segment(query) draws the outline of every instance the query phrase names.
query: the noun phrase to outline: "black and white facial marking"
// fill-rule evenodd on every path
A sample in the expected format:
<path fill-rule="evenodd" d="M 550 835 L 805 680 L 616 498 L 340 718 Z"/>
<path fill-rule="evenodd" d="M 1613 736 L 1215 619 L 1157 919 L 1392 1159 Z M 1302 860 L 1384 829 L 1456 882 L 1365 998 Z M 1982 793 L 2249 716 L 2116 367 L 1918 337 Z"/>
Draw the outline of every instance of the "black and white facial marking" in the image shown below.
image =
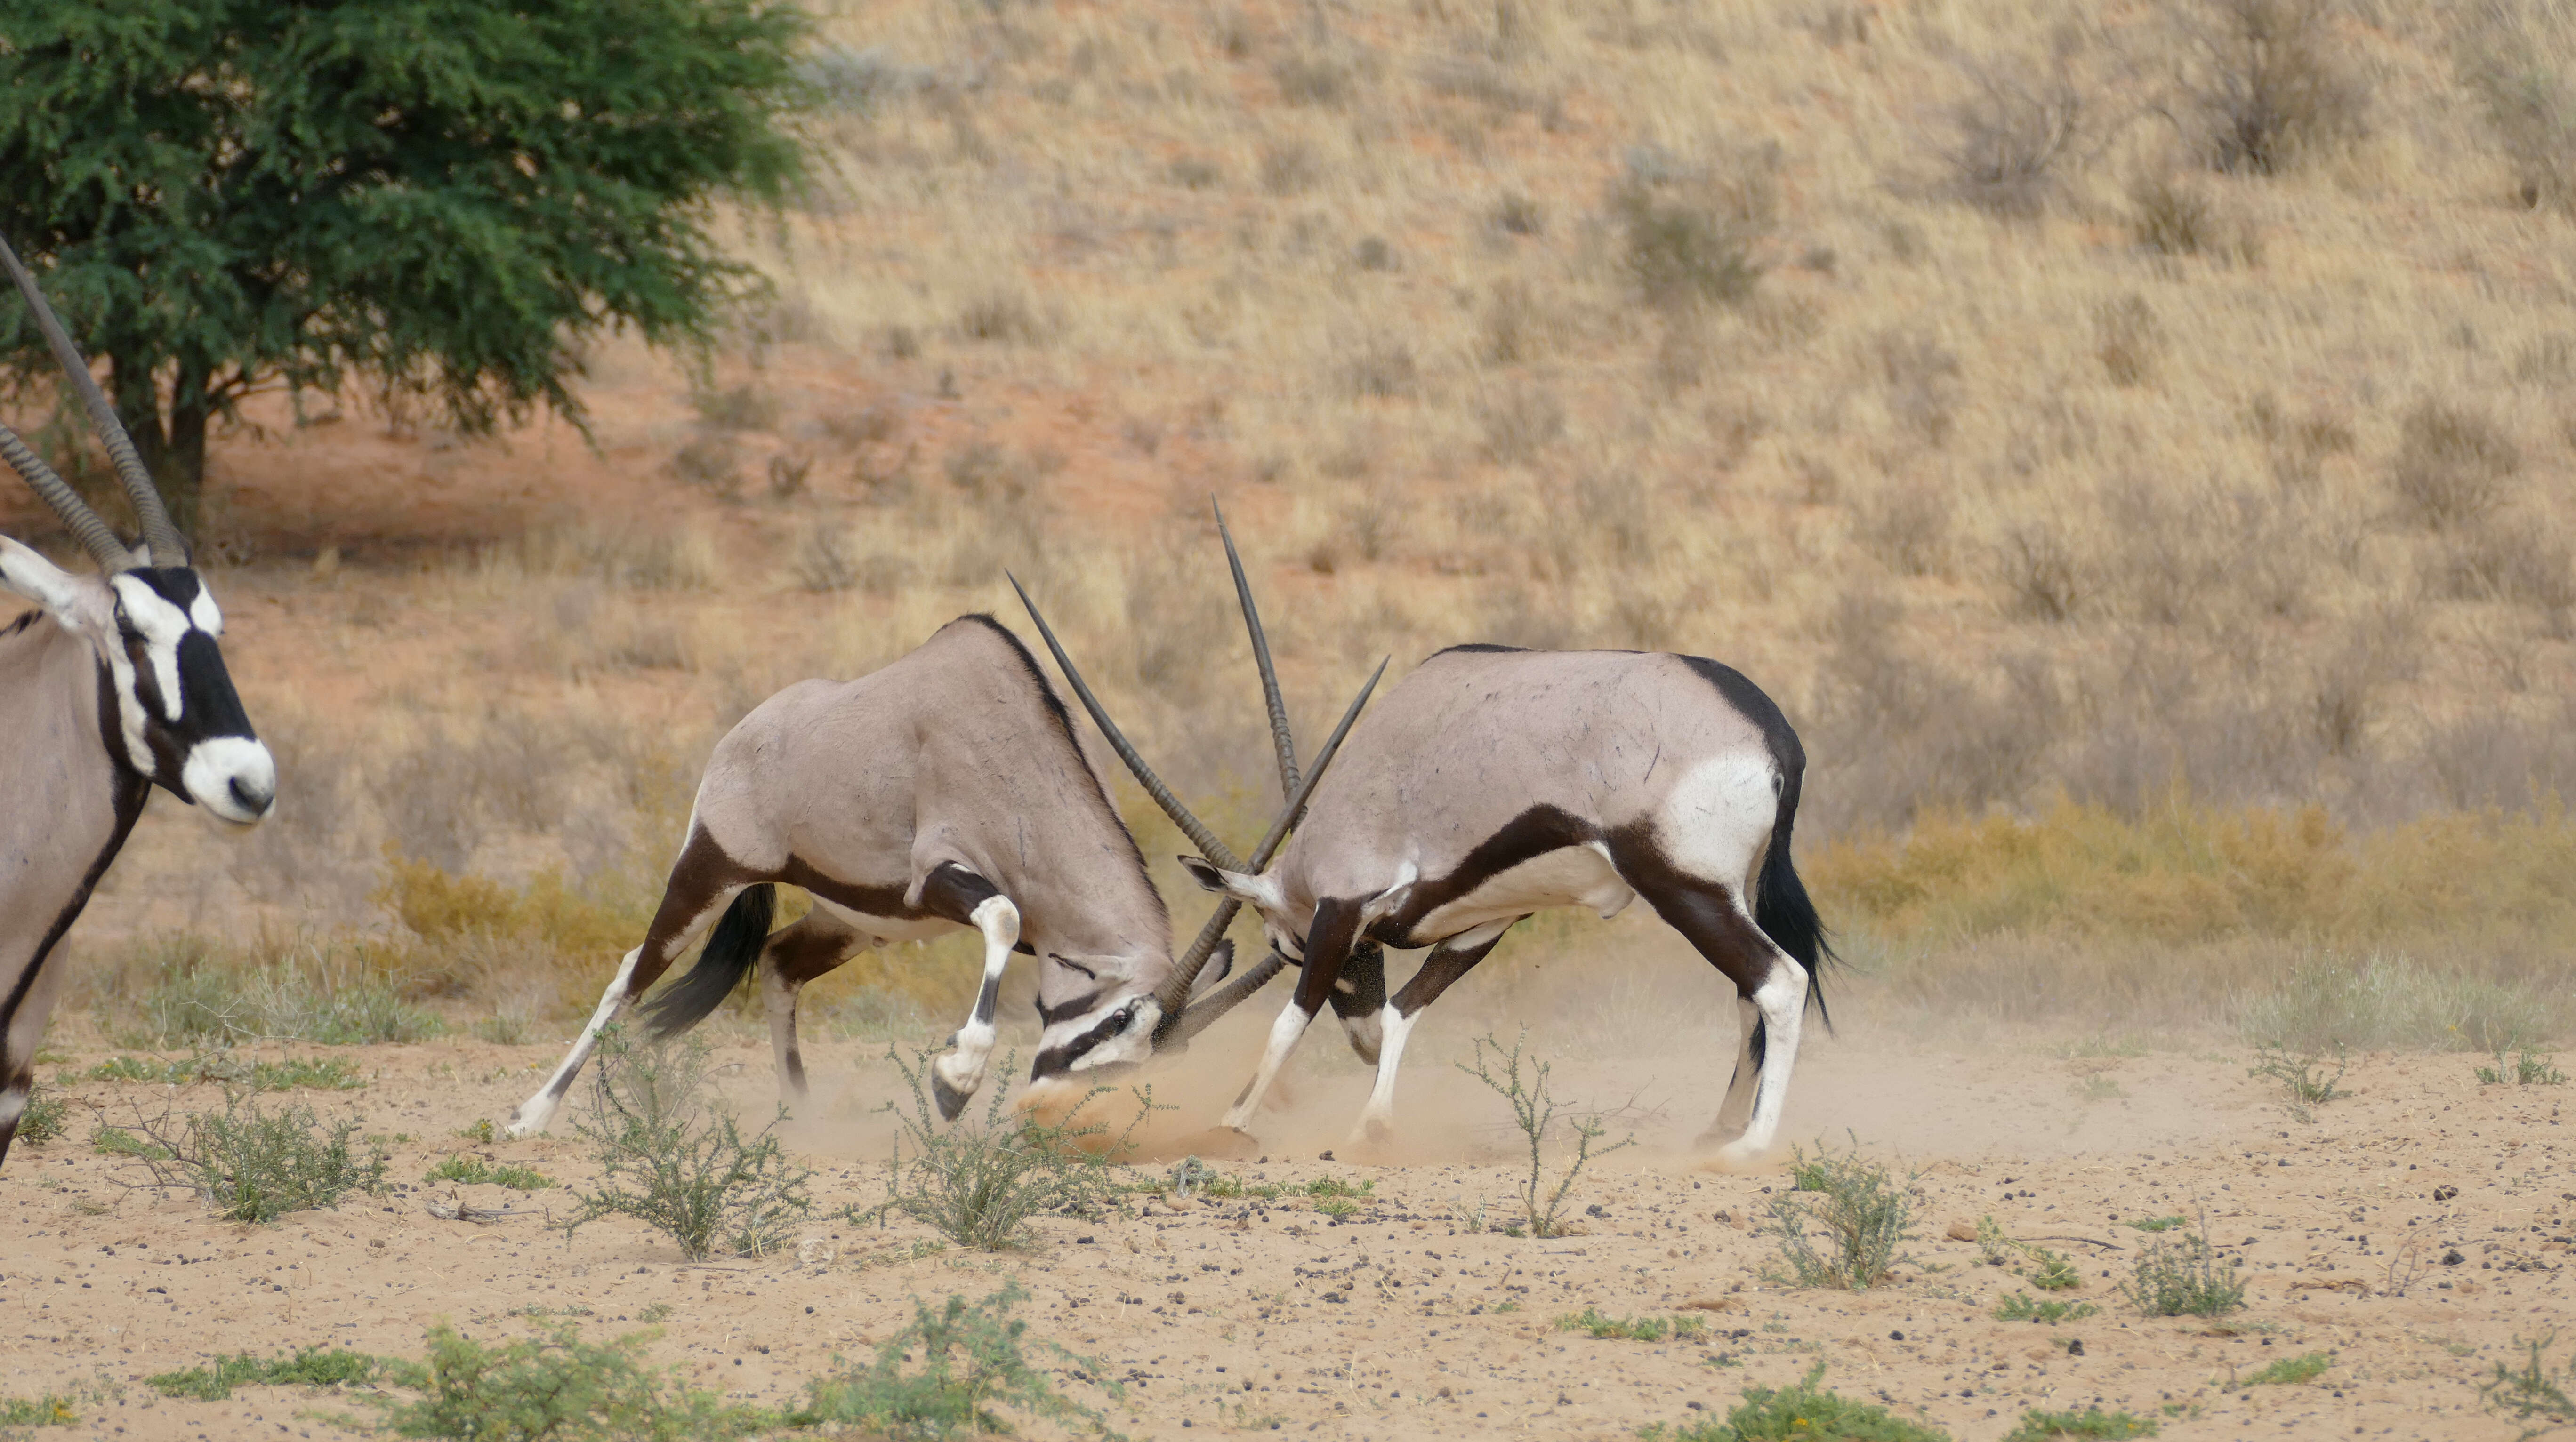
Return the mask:
<path fill-rule="evenodd" d="M 274 760 L 254 732 L 227 672 L 218 643 L 224 625 L 219 608 L 193 568 L 165 567 L 132 569 L 109 577 L 115 634 L 100 645 L 114 695 L 117 737 L 134 769 L 187 802 L 201 803 L 222 820 L 246 825 L 262 819 L 274 801 L 276 778 Z"/>
<path fill-rule="evenodd" d="M 1153 1033 L 1162 1016 L 1162 1007 L 1150 990 L 1124 980 L 1129 966 L 1124 959 L 1056 956 L 1044 955 L 1039 1008 L 1045 1026 L 1031 1074 L 1032 1085 L 1065 1081 L 1076 1073 L 1143 1061 L 1151 1053 Z"/>

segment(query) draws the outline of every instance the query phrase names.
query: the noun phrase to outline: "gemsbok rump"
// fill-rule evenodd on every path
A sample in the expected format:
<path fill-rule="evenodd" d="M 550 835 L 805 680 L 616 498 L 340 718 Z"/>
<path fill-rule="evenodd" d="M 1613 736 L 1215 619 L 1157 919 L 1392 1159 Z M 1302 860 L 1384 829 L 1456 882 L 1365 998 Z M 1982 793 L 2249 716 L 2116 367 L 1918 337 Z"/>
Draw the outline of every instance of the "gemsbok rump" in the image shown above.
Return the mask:
<path fill-rule="evenodd" d="M 1004 964 L 1015 950 L 1039 958 L 1037 1005 L 1044 1028 L 1031 1074 L 1038 1089 L 1145 1057 L 1164 1018 L 1182 1013 L 1204 962 L 1223 975 L 1231 956 L 1210 933 L 1177 969 L 1164 904 L 1061 702 L 1020 640 L 987 615 L 952 620 L 912 653 L 856 681 L 801 681 L 756 707 L 717 744 L 701 782 L 682 848 L 642 945 L 627 954 L 585 1029 L 550 1079 L 514 1112 L 509 1131 L 519 1137 L 545 1130 L 600 1037 L 711 926 L 706 949 L 692 969 L 643 1008 L 649 1026 L 667 1036 L 700 1022 L 756 967 L 783 1091 L 792 1103 L 806 1094 L 794 1017 L 800 987 L 871 946 L 971 927 L 984 941 L 983 981 L 969 1018 L 930 1070 L 937 1105 L 952 1120 L 985 1079 Z M 772 934 L 775 883 L 808 891 L 813 911 Z"/>
<path fill-rule="evenodd" d="M 90 415 L 144 531 L 134 551 L 15 432 L 0 424 L 0 454 L 56 513 L 98 563 L 102 577 L 67 573 L 21 542 L 0 535 L 0 587 L 37 607 L 0 628 L 0 838 L 0 1067 L 0 1161 L 4 1161 L 31 1093 L 33 1063 L 60 979 L 60 944 L 128 837 L 154 784 L 232 824 L 251 825 L 269 813 L 277 784 L 273 759 L 254 733 L 220 654 L 221 614 L 113 409 L 17 255 L 0 241 L 0 257 Z"/>
<path fill-rule="evenodd" d="M 1510 925 L 1543 908 L 1581 905 L 1609 918 L 1641 896 L 1735 986 L 1741 1021 L 1736 1069 L 1716 1122 L 1701 1139 L 1726 1165 L 1754 1160 L 1773 1145 L 1809 999 L 1823 1006 L 1819 972 L 1830 955 L 1816 911 L 1791 862 L 1791 838 L 1806 758 L 1781 709 L 1737 670 L 1696 656 L 1610 651 L 1548 652 L 1469 644 L 1440 651 L 1395 686 L 1351 736 L 1347 754 L 1274 866 L 1237 868 L 1216 857 L 1181 858 L 1204 887 L 1259 911 L 1273 955 L 1192 1007 L 1168 1038 L 1181 1043 L 1291 963 L 1303 968 L 1294 996 L 1275 1021 L 1255 1076 L 1222 1122 L 1242 1132 L 1314 1015 L 1331 1000 L 1356 1050 L 1378 1067 L 1361 1134 L 1382 1136 L 1391 1124 L 1395 1077 L 1407 1036 L 1423 1009 L 1491 952 Z M 1386 996 L 1381 947 L 1431 949 L 1417 974 L 1392 999 Z M 1151 772 L 1123 745 L 1119 752 L 1144 780 Z"/>

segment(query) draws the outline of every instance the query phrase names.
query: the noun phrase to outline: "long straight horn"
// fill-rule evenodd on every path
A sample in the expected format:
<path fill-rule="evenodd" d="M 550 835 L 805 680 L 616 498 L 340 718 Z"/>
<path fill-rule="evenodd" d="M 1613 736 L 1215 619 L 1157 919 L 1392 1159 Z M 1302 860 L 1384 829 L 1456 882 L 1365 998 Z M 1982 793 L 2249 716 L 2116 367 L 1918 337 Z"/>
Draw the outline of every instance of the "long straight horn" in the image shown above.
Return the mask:
<path fill-rule="evenodd" d="M 115 411 L 93 377 L 88 366 L 29 273 L 4 239 L 0 239 L 0 258 L 28 304 L 57 359 L 81 397 L 142 524 L 144 540 L 154 565 L 187 565 L 188 547 L 163 508 L 162 500 Z"/>
<path fill-rule="evenodd" d="M 134 560 L 109 527 L 40 456 L 36 455 L 14 431 L 0 423 L 0 453 L 42 499 L 50 505 L 102 567 L 111 574 L 131 568 Z"/>
<path fill-rule="evenodd" d="M 1298 766 L 1293 736 L 1270 650 L 1242 563 L 1219 504 L 1211 500 L 1262 683 L 1265 702 L 1277 756 L 1283 800 L 1296 794 L 1299 788 Z"/>
<path fill-rule="evenodd" d="M 1076 695 L 1116 752 L 1155 802 L 1209 861 L 1227 870 L 1242 871 L 1241 862 L 1162 783 L 1103 708 L 1016 577 L 1005 573 Z"/>
<path fill-rule="evenodd" d="M 1306 808 L 1314 790 L 1376 687 L 1391 658 L 1383 659 L 1347 709 L 1296 790 L 1254 852 L 1249 866 L 1224 868 L 1256 875 L 1264 870 Z M 1241 906 L 1231 897 L 1221 904 L 1178 963 L 1160 997 L 1164 1019 L 1157 1029 L 1156 1045 L 1177 1032 L 1185 1012 L 1204 1008 L 1188 1008 L 1188 999 L 1208 958 Z M 1191 1028 L 1192 1035 L 1257 987 L 1246 987 Z"/>

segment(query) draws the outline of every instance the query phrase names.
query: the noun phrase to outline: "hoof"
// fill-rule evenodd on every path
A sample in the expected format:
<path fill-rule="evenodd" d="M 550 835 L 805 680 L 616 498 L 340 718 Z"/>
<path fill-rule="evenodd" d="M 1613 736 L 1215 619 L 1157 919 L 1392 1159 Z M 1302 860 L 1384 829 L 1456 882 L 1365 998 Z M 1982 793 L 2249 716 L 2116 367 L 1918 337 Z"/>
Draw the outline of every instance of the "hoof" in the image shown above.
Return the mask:
<path fill-rule="evenodd" d="M 943 1120 L 953 1122 L 960 1116 L 972 1094 L 955 1088 L 934 1067 L 931 1079 L 934 1100 Z"/>

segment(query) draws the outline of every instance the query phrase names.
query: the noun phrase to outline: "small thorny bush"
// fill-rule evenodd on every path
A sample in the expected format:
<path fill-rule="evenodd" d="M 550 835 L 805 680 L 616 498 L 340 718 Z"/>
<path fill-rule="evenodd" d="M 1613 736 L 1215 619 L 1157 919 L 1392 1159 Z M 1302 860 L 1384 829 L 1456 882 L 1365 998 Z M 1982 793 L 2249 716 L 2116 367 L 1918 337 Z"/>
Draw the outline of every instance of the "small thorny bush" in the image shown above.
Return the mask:
<path fill-rule="evenodd" d="M 592 1085 L 589 1115 L 574 1122 L 575 1133 L 590 1144 L 604 1175 L 596 1192 L 572 1192 L 581 1208 L 559 1225 L 567 1232 L 612 1214 L 637 1219 L 671 1236 L 690 1260 L 704 1260 L 721 1244 L 743 1255 L 762 1256 L 788 1240 L 789 1230 L 810 1208 L 804 1189 L 811 1173 L 789 1162 L 775 1133 L 784 1111 L 747 1140 L 736 1120 L 711 1099 L 709 1049 L 695 1037 L 641 1046 L 613 1027 L 602 1035 L 600 1063 Z"/>

